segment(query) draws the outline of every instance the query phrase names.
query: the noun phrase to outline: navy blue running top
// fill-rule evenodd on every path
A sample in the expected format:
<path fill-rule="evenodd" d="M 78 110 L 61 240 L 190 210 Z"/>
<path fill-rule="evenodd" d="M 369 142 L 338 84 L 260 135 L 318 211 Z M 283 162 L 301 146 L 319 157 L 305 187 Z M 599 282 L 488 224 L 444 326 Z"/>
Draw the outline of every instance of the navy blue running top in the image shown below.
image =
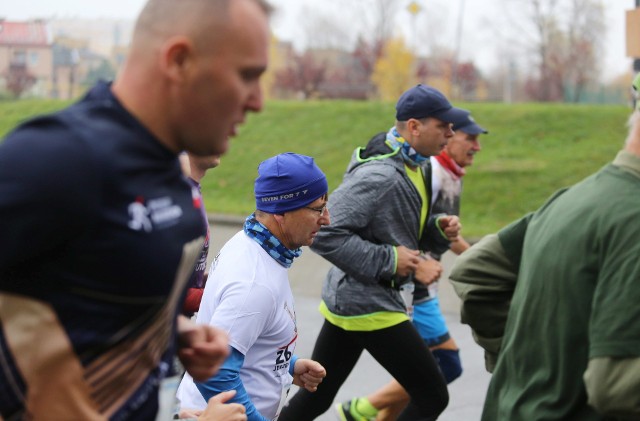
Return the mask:
<path fill-rule="evenodd" d="M 4 419 L 153 420 L 158 408 L 157 387 L 169 369 L 174 353 L 175 320 L 180 308 L 186 283 L 201 250 L 206 230 L 198 208 L 201 202 L 182 174 L 176 154 L 167 149 L 118 102 L 107 83 L 99 83 L 80 101 L 57 113 L 35 118 L 16 128 L 0 145 L 0 387 L 0 413 Z"/>

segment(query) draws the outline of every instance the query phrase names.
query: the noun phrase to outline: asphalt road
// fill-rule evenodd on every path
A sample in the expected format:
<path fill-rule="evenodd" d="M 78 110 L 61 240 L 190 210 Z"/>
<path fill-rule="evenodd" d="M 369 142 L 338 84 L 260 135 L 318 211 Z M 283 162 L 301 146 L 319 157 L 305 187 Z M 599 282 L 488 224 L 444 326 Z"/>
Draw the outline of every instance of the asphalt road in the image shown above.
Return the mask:
<path fill-rule="evenodd" d="M 447 279 L 450 267 L 455 258 L 453 253 L 445 253 L 443 260 L 445 271 L 440 287 L 440 303 L 451 333 L 461 349 L 461 358 L 464 370 L 461 377 L 449 385 L 450 399 L 449 405 L 438 421 L 472 421 L 479 420 L 484 399 L 490 376 L 484 369 L 483 350 L 473 341 L 469 327 L 460 323 L 459 308 L 459 301 Z M 294 262 L 289 275 L 296 302 L 296 312 L 299 336 L 296 354 L 302 357 L 309 357 L 318 333 L 323 322 L 323 318 L 318 311 L 322 282 L 330 266 L 328 262 L 305 247 L 301 257 Z M 337 401 L 347 400 L 353 397 L 368 394 L 389 381 L 391 377 L 369 354 L 365 352 L 336 397 Z M 213 258 L 225 242 L 242 228 L 238 219 L 211 216 L 211 239 L 209 257 Z M 316 419 L 322 421 L 334 421 L 338 419 L 331 410 Z"/>

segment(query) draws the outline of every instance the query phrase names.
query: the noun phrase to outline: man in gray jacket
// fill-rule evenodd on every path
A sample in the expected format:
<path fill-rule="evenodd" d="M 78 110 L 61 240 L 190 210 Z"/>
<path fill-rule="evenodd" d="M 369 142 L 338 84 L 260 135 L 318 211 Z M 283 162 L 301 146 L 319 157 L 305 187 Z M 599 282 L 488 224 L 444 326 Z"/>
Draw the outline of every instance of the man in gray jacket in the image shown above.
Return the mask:
<path fill-rule="evenodd" d="M 298 391 L 281 413 L 280 421 L 314 419 L 328 409 L 342 384 L 365 348 L 407 390 L 412 400 L 398 420 L 435 420 L 448 404 L 448 394 L 445 382 L 428 348 L 409 320 L 399 289 L 401 285 L 413 280 L 427 284 L 440 277 L 441 268 L 438 262 L 421 257 L 421 250 L 447 250 L 450 241 L 457 238 L 461 226 L 456 216 L 430 215 L 430 186 L 428 156 L 439 154 L 453 134 L 451 125 L 466 115 L 465 111 L 453 107 L 440 91 L 424 85 L 418 85 L 403 93 L 396 106 L 396 124 L 388 132 L 375 135 L 366 147 L 355 150 L 342 183 L 331 195 L 328 204 L 332 217 L 332 225 L 319 233 L 311 248 L 333 264 L 324 283 L 320 311 L 326 319 L 315 345 L 312 358 L 326 367 L 327 375 L 321 388 L 314 394 Z M 340 413 L 343 420 L 360 419 L 370 408 L 347 408 Z"/>

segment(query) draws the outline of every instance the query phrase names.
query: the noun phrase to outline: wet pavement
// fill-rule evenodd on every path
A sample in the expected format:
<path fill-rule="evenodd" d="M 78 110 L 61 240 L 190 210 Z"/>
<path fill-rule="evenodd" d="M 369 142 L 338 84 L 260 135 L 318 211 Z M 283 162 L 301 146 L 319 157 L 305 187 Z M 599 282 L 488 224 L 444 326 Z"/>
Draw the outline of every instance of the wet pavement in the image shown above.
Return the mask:
<path fill-rule="evenodd" d="M 459 301 L 447 279 L 451 265 L 455 258 L 454 254 L 446 253 L 442 261 L 445 269 L 439 290 L 441 306 L 451 334 L 459 346 L 464 371 L 461 377 L 449 385 L 450 403 L 444 413 L 439 417 L 438 421 L 474 421 L 479 420 L 484 399 L 490 376 L 484 368 L 484 358 L 482 349 L 473 341 L 469 327 L 460 323 Z M 330 266 L 328 262 L 307 248 L 303 248 L 302 256 L 295 261 L 290 271 L 289 276 L 296 302 L 296 312 L 299 336 L 296 352 L 297 356 L 309 358 L 315 341 L 324 319 L 318 311 L 322 282 Z M 371 393 L 391 379 L 390 375 L 365 351 L 351 374 L 338 393 L 336 400 L 340 401 Z M 211 229 L 210 260 L 214 257 L 225 242 L 241 229 L 241 221 L 236 218 L 222 218 L 210 215 Z M 320 421 L 334 421 L 338 419 L 331 410 L 316 419 Z"/>

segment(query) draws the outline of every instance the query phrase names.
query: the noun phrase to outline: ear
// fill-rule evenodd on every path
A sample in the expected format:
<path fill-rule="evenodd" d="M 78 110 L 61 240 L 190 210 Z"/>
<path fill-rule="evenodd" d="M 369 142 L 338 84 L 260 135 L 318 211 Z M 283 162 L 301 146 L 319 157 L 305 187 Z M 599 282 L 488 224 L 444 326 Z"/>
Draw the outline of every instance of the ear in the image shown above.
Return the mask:
<path fill-rule="evenodd" d="M 282 225 L 284 222 L 284 214 L 273 214 L 273 216 L 276 221 L 279 225 Z"/>
<path fill-rule="evenodd" d="M 192 41 L 188 38 L 184 36 L 176 36 L 170 38 L 163 44 L 160 59 L 161 60 L 160 67 L 165 75 L 171 80 L 180 83 L 184 81 L 188 76 L 189 71 L 193 68 L 195 60 L 195 50 Z"/>
<path fill-rule="evenodd" d="M 410 134 L 415 137 L 419 136 L 421 123 L 419 120 L 415 119 L 409 119 L 407 123 L 407 128 Z"/>

